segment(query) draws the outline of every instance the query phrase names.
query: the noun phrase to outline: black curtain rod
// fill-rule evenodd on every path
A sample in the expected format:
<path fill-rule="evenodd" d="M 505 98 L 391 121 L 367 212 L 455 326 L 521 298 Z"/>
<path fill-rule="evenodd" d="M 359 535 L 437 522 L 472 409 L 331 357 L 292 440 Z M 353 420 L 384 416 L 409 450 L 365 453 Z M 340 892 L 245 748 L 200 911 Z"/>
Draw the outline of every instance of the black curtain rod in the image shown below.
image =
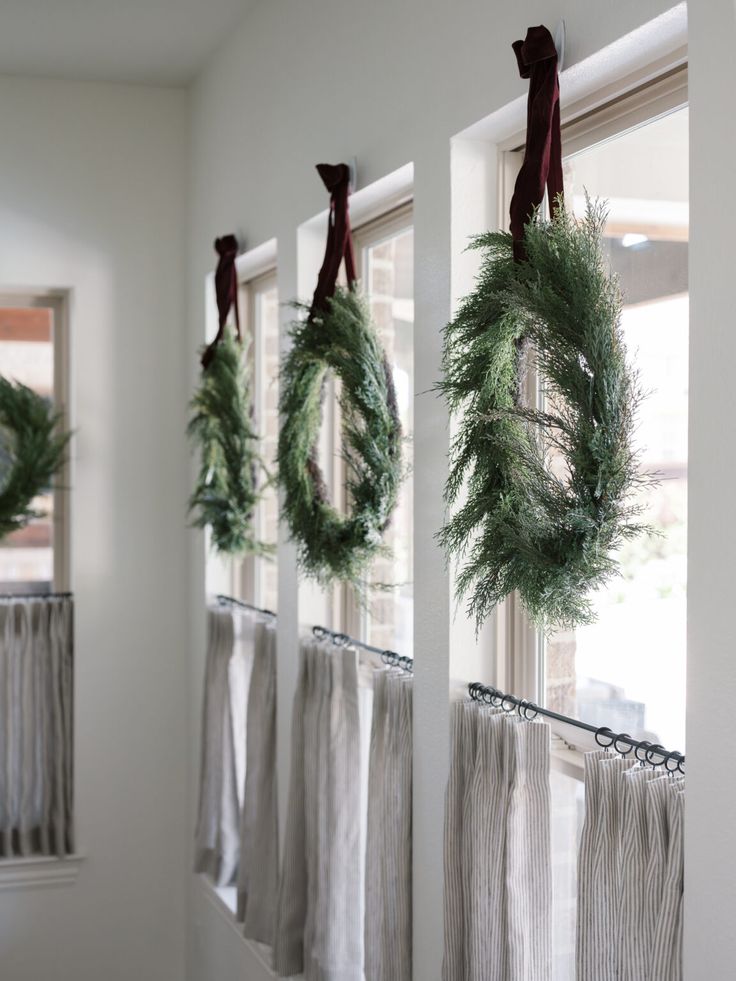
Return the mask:
<path fill-rule="evenodd" d="M 336 646 L 356 646 L 366 651 L 380 656 L 385 665 L 402 668 L 410 673 L 413 669 L 413 659 L 390 650 L 382 649 L 366 643 L 341 632 L 337 632 L 323 626 L 315 626 L 311 629 L 315 637 L 319 639 L 329 638 Z M 277 614 L 272 611 L 226 595 L 218 594 L 216 599 L 222 604 L 228 603 L 238 607 L 275 618 Z"/>
<path fill-rule="evenodd" d="M 224 604 L 229 604 L 264 615 L 276 618 L 276 613 L 268 609 L 259 607 L 242 600 L 223 594 L 218 594 L 216 598 L 219 603 Z"/>
<path fill-rule="evenodd" d="M 371 645 L 350 636 L 344 633 L 332 631 L 331 629 L 321 626 L 314 626 L 311 631 L 319 639 L 330 638 L 336 646 L 356 646 L 366 651 L 380 656 L 384 664 L 402 669 L 409 672 L 413 671 L 413 659 L 405 655 L 400 655 L 396 652 Z"/>
<path fill-rule="evenodd" d="M 611 748 L 625 758 L 633 751 L 638 762 L 647 763 L 653 766 L 664 766 L 669 773 L 678 772 L 684 774 L 685 756 L 678 751 L 668 751 L 660 744 L 654 744 L 645 740 L 636 740 L 627 733 L 614 733 L 609 727 L 597 727 L 537 705 L 529 700 L 504 693 L 493 687 L 484 685 L 479 682 L 473 682 L 468 687 L 468 692 L 472 700 L 500 708 L 509 713 L 518 712 L 519 716 L 529 721 L 540 715 L 586 731 L 593 734 L 597 745 L 605 749 Z"/>
<path fill-rule="evenodd" d="M 68 591 L 62 592 L 14 592 L 0 593 L 0 600 L 15 599 L 40 599 L 63 598 L 73 598 L 73 593 Z"/>

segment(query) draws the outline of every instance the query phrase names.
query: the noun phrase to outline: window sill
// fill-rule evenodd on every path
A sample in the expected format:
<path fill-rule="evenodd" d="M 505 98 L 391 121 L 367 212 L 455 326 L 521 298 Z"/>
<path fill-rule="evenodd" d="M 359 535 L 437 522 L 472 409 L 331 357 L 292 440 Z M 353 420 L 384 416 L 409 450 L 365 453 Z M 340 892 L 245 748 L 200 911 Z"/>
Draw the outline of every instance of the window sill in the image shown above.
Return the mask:
<path fill-rule="evenodd" d="M 76 881 L 84 855 L 74 854 L 63 858 L 40 856 L 4 859 L 0 860 L 0 891 L 30 888 L 47 888 L 53 886 L 71 885 Z"/>
<path fill-rule="evenodd" d="M 553 733 L 550 757 L 552 768 L 571 778 L 582 781 L 584 777 L 584 752 L 570 745 L 558 733 Z"/>
<path fill-rule="evenodd" d="M 271 977 L 276 978 L 271 965 L 271 949 L 266 945 L 247 939 L 242 932 L 242 925 L 236 921 L 235 913 L 237 900 L 235 887 L 217 887 L 206 874 L 198 875 L 205 897 L 219 914 L 223 917 L 236 933 L 240 942 L 247 948 L 250 953 L 268 973 Z M 292 981 L 302 981 L 303 975 L 293 976 Z"/>

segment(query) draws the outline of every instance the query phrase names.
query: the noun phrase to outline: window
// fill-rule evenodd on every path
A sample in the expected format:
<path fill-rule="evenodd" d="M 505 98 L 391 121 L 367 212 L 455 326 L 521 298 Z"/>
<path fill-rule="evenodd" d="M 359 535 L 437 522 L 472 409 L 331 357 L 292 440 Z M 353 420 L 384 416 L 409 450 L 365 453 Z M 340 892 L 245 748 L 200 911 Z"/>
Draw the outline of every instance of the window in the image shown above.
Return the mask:
<path fill-rule="evenodd" d="M 686 631 L 688 344 L 688 109 L 682 108 L 604 142 L 568 155 L 565 160 L 566 194 L 576 213 L 585 207 L 584 191 L 610 202 L 605 244 L 612 270 L 618 275 L 624 296 L 622 325 L 629 353 L 647 395 L 640 408 L 636 438 L 642 469 L 658 474 L 659 483 L 642 491 L 643 518 L 652 531 L 623 546 L 619 555 L 621 574 L 594 595 L 596 622 L 549 637 L 545 649 L 547 704 L 591 722 L 674 748 L 684 748 Z M 666 169 L 648 166 L 653 159 L 668 160 Z"/>
<path fill-rule="evenodd" d="M 63 426 L 67 428 L 67 331 L 64 301 L 62 295 L 24 296 L 0 296 L 0 374 L 23 383 L 53 403 L 64 415 Z M 40 516 L 21 529 L 7 536 L 0 544 L 0 592 L 44 592 L 69 589 L 68 560 L 68 468 L 64 468 L 57 478 L 57 485 L 53 491 L 38 498 L 33 504 Z"/>
<path fill-rule="evenodd" d="M 356 261 L 373 320 L 392 368 L 404 441 L 403 454 L 408 473 L 402 484 L 398 504 L 384 538 L 390 553 L 374 562 L 370 575 L 367 607 L 363 610 L 354 601 L 347 617 L 348 631 L 383 649 L 391 649 L 411 656 L 413 651 L 413 511 L 412 450 L 414 386 L 413 365 L 413 232 L 410 206 L 403 206 L 389 215 L 359 228 L 355 233 Z"/>
<path fill-rule="evenodd" d="M 250 338 L 249 358 L 254 402 L 254 426 L 260 438 L 260 453 L 271 477 L 275 479 L 279 424 L 278 406 L 279 342 L 279 310 L 276 272 L 271 271 L 244 284 L 241 290 L 241 313 L 245 318 L 246 329 Z M 278 603 L 278 588 L 276 554 L 278 526 L 278 494 L 275 480 L 269 481 L 261 472 L 262 497 L 254 518 L 255 532 L 258 540 L 274 547 L 271 555 L 246 558 L 237 571 L 234 594 L 259 606 L 276 611 Z"/>
<path fill-rule="evenodd" d="M 239 312 L 245 335 L 249 339 L 248 360 L 253 408 L 254 429 L 260 439 L 260 452 L 270 478 L 275 478 L 278 435 L 279 310 L 276 271 L 272 270 L 240 284 L 239 299 Z M 216 554 L 210 546 L 207 530 L 206 591 L 208 595 L 224 593 L 276 612 L 278 590 L 276 556 L 278 520 L 278 496 L 275 479 L 269 480 L 262 470 L 258 475 L 262 496 L 253 518 L 255 534 L 258 540 L 272 546 L 274 551 L 268 556 L 245 556 L 242 560 Z M 230 312 L 228 323 L 235 325 L 234 312 Z"/>
<path fill-rule="evenodd" d="M 658 474 L 658 483 L 641 491 L 644 521 L 652 531 L 623 546 L 619 554 L 621 574 L 593 596 L 597 621 L 570 631 L 559 631 L 545 638 L 530 629 L 515 598 L 510 599 L 506 618 L 514 684 L 527 697 L 540 698 L 552 709 L 684 751 L 686 628 L 688 345 L 688 121 L 686 71 L 682 69 L 611 106 L 562 127 L 566 204 L 580 214 L 585 206 L 585 193 L 608 202 L 609 212 L 604 245 L 613 272 L 619 277 L 624 299 L 622 323 L 629 354 L 647 395 L 640 408 L 636 437 L 642 469 Z M 651 168 L 652 159 L 666 159 L 667 168 Z"/>
<path fill-rule="evenodd" d="M 653 529 L 620 549 L 621 575 L 593 595 L 596 622 L 544 637 L 531 628 L 515 596 L 507 600 L 501 640 L 508 654 L 509 687 L 560 712 L 684 752 L 686 632 L 688 348 L 688 123 L 686 71 L 681 69 L 631 95 L 562 128 L 566 204 L 579 214 L 585 208 L 585 194 L 608 201 L 609 212 L 604 245 L 612 271 L 618 275 L 624 298 L 622 325 L 629 354 L 648 396 L 640 407 L 637 439 L 642 469 L 658 473 L 659 483 L 642 490 L 643 519 Z M 576 879 L 577 852 L 584 811 L 583 773 L 578 754 L 567 752 L 558 737 L 552 778 L 554 925 L 554 975 L 560 981 L 574 976 Z M 529 379 L 529 398 L 539 398 L 536 379 Z M 506 154 L 504 178 L 517 154 Z M 649 162 L 666 159 L 667 167 L 652 168 Z"/>

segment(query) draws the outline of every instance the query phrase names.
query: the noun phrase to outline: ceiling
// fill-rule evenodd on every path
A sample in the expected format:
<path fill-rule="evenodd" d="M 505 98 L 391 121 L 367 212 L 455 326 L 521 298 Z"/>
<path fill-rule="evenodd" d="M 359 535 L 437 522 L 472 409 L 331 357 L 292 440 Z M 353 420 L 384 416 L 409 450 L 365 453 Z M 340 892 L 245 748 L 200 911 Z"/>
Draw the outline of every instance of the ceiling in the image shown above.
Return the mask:
<path fill-rule="evenodd" d="M 70 79 L 181 85 L 191 80 L 227 34 L 257 0 L 0 0 L 0 74 L 27 75 Z"/>

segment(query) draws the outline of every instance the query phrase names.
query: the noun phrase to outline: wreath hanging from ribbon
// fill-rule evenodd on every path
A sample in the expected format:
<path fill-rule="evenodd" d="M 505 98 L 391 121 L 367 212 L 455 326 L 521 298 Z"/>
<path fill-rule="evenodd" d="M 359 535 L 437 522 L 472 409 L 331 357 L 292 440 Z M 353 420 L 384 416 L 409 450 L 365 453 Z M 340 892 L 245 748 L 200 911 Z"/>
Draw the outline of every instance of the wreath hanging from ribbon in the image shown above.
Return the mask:
<path fill-rule="evenodd" d="M 49 401 L 26 386 L 0 376 L 0 539 L 11 533 L 24 527 L 33 519 L 42 516 L 31 504 L 36 497 L 52 489 L 54 478 L 64 464 L 66 451 L 71 434 L 60 429 L 61 413 L 57 412 Z"/>
<path fill-rule="evenodd" d="M 394 510 L 402 477 L 401 432 L 392 373 L 357 283 L 348 210 L 349 172 L 347 165 L 320 165 L 316 168 L 331 196 L 328 235 L 324 260 L 307 319 L 292 324 L 290 352 L 282 365 L 280 407 L 282 419 L 278 450 L 279 477 L 284 493 L 283 516 L 297 545 L 300 565 L 305 573 L 323 583 L 339 580 L 359 585 L 372 559 L 382 548 L 382 537 Z M 318 444 L 327 372 L 340 379 L 342 446 L 350 513 L 344 516 L 332 505 L 318 459 Z M 339 268 L 344 258 L 349 288 L 336 286 Z"/>
<path fill-rule="evenodd" d="M 259 453 L 259 440 L 252 423 L 252 400 L 247 360 L 248 340 L 243 338 L 239 317 L 235 261 L 239 245 L 234 235 L 229 235 L 216 239 L 215 246 L 219 258 L 215 276 L 215 287 L 219 318 L 218 334 L 201 356 L 202 380 L 190 404 L 192 413 L 187 432 L 200 453 L 200 465 L 196 484 L 189 503 L 197 527 L 210 527 L 213 549 L 227 555 L 262 554 L 271 550 L 271 546 L 258 542 L 254 529 L 254 515 L 260 496 L 259 477 L 267 474 Z M 235 331 L 226 323 L 231 306 L 235 311 Z"/>
<path fill-rule="evenodd" d="M 440 540 L 459 564 L 458 594 L 467 597 L 469 611 L 479 626 L 504 597 L 516 589 L 532 621 L 547 628 L 589 622 L 592 618 L 590 595 L 617 571 L 616 548 L 642 530 L 636 519 L 640 511 L 632 492 L 648 478 L 639 473 L 632 438 L 641 393 L 636 374 L 629 368 L 620 324 L 621 298 L 618 285 L 607 269 L 601 246 L 606 208 L 590 202 L 581 221 L 565 210 L 562 189 L 557 58 L 552 37 L 545 27 L 535 27 L 514 47 L 522 77 L 530 78 L 526 150 L 511 204 L 511 234 L 496 232 L 478 236 L 471 245 L 484 253 L 476 286 L 445 330 L 441 391 L 462 422 L 452 447 L 445 502 L 457 506 L 440 533 Z M 542 382 L 546 409 L 526 404 L 523 393 L 526 370 L 532 356 Z M 549 221 L 538 215 L 546 184 L 553 211 Z"/>

